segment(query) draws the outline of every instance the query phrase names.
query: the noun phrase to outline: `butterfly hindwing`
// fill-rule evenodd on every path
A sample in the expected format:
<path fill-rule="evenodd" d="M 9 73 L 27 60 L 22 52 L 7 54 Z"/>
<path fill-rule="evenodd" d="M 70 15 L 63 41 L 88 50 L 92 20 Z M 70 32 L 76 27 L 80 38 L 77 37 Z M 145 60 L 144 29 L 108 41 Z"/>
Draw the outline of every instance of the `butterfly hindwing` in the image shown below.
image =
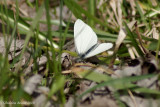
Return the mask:
<path fill-rule="evenodd" d="M 85 55 L 84 59 L 85 58 L 88 58 L 100 53 L 101 53 L 113 47 L 113 44 L 111 43 L 104 43 L 100 44 L 94 49 L 87 53 L 89 54 Z"/>

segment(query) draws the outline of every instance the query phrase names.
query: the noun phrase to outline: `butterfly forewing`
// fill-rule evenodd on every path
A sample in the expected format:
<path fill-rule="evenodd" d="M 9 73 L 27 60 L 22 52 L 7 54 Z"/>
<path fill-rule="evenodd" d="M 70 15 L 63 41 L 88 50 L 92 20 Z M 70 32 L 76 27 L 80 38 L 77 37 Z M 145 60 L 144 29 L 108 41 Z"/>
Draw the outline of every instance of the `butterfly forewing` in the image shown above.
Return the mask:
<path fill-rule="evenodd" d="M 74 29 L 74 38 L 77 51 L 79 55 L 83 55 L 92 47 L 97 44 L 97 37 L 94 31 L 89 26 L 79 19 L 75 22 Z"/>

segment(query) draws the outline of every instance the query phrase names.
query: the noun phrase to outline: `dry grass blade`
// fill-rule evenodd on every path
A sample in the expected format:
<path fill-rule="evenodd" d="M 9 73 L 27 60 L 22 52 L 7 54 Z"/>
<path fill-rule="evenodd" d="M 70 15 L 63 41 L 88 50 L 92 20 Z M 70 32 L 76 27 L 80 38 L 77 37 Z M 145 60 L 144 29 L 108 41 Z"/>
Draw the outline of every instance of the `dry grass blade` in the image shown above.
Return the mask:
<path fill-rule="evenodd" d="M 118 23 L 118 24 L 120 27 L 121 29 L 122 27 L 122 14 L 121 5 L 122 1 L 120 0 L 111 0 L 110 2 L 110 6 L 111 6 L 114 12 L 114 14 Z M 118 13 L 117 11 L 118 9 Z"/>
<path fill-rule="evenodd" d="M 130 54 L 131 59 L 135 59 L 136 58 L 134 52 L 132 48 L 129 44 L 125 45 L 127 46 L 129 54 Z"/>
<path fill-rule="evenodd" d="M 156 26 L 155 28 L 155 24 L 153 24 L 153 38 L 159 40 L 159 36 L 160 36 L 158 32 L 157 31 Z"/>
<path fill-rule="evenodd" d="M 136 102 L 135 98 L 130 90 L 128 90 L 128 92 L 132 100 L 135 107 L 139 107 L 138 106 Z"/>
<path fill-rule="evenodd" d="M 123 29 L 120 29 L 118 37 L 115 44 L 116 44 L 114 51 L 114 54 L 117 53 L 118 50 L 120 46 L 124 39 L 125 39 L 126 35 Z M 113 57 L 109 66 L 111 68 L 113 66 L 114 60 L 115 62 L 116 57 Z"/>

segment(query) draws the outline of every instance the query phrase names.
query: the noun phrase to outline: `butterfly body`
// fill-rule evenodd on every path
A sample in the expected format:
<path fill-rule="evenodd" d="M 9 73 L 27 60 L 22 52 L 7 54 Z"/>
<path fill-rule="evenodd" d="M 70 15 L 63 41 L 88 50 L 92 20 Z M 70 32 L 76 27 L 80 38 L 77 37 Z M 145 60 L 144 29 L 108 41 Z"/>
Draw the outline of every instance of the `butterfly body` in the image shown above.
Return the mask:
<path fill-rule="evenodd" d="M 79 53 L 80 58 L 83 59 L 85 58 L 87 54 L 88 54 L 98 46 L 98 44 L 96 44 L 92 46 L 89 50 L 84 53 Z"/>

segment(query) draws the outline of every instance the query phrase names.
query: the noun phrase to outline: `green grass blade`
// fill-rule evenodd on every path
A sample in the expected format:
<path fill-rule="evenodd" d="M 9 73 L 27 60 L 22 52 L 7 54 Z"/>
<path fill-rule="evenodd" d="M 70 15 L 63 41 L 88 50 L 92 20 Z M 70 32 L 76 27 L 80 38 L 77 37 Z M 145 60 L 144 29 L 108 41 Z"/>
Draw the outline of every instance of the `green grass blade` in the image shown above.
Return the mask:
<path fill-rule="evenodd" d="M 30 32 L 31 29 L 30 29 L 30 25 L 25 22 L 20 16 L 19 19 L 17 23 L 17 28 L 20 34 L 28 34 L 26 33 Z M 0 12 L 0 17 L 1 17 L 5 18 L 3 19 L 7 21 L 7 18 L 9 23 L 8 25 L 9 25 L 13 28 L 15 24 L 14 15 L 13 11 L 9 9 L 8 10 L 8 15 L 4 12 L 5 13 Z M 40 32 L 38 35 L 38 36 L 41 41 L 45 41 L 46 39 L 46 35 L 44 35 L 44 34 Z M 52 42 L 52 45 L 56 48 L 58 48 L 58 45 L 56 43 Z M 0 5 L 0 8 L 3 8 L 3 5 Z M 47 44 L 48 42 L 50 44 L 49 40 L 47 40 Z M 33 24 L 34 24 L 33 22 L 32 25 L 31 26 L 35 26 Z M 32 37 L 34 36 L 32 35 L 31 35 Z M 32 32 L 35 33 L 37 32 Z"/>
<path fill-rule="evenodd" d="M 135 1 L 136 6 L 139 13 L 141 17 L 141 21 L 142 19 L 143 23 L 145 23 L 145 24 L 148 30 L 149 29 L 151 28 L 149 27 L 145 17 L 137 1 Z"/>
<path fill-rule="evenodd" d="M 84 95 L 93 91 L 98 88 L 106 86 L 110 86 L 117 90 L 120 89 L 126 89 L 130 88 L 137 87 L 135 84 L 131 84 L 130 82 L 134 82 L 140 80 L 148 78 L 155 76 L 156 75 L 143 75 L 141 76 L 127 77 L 116 79 L 111 80 L 107 81 L 106 81 L 95 86 L 89 89 L 80 95 L 79 98 L 83 98 L 81 97 L 84 96 Z"/>
<path fill-rule="evenodd" d="M 64 0 L 64 2 L 67 6 L 73 13 L 77 18 L 82 19 L 82 14 L 84 14 L 89 20 L 93 20 L 94 22 L 98 23 L 103 26 L 108 28 L 109 29 L 113 31 L 118 32 L 118 31 L 110 27 L 107 23 L 108 22 L 105 23 L 100 20 L 92 15 L 81 7 L 81 6 L 76 3 L 75 1 L 71 0 Z"/>
<path fill-rule="evenodd" d="M 143 57 L 143 53 L 138 45 L 138 41 L 137 43 L 136 39 L 134 35 L 129 28 L 125 22 L 124 23 L 127 33 L 128 36 L 131 40 L 132 45 L 135 47 L 138 53 L 141 57 Z"/>
<path fill-rule="evenodd" d="M 92 14 L 91 15 L 95 16 L 95 0 L 89 0 L 88 3 L 89 1 L 88 6 L 88 12 Z M 93 28 L 94 24 L 94 21 L 91 19 L 88 20 L 89 26 L 90 24 Z"/>

